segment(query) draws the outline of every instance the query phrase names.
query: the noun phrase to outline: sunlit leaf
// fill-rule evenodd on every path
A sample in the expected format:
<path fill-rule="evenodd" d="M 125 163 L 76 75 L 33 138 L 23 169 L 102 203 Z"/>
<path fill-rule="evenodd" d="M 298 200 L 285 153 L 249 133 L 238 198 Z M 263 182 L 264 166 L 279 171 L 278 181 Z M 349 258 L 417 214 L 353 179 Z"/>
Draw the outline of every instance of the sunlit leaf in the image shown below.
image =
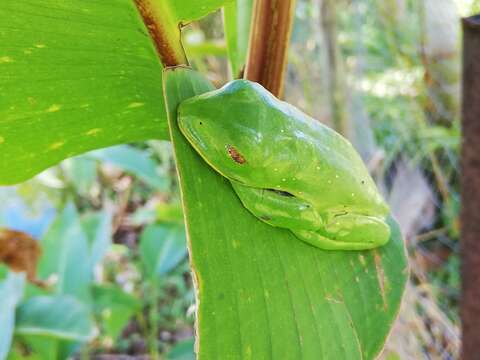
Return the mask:
<path fill-rule="evenodd" d="M 45 0 L 40 2 L 24 0 L 3 0 L 0 9 L 0 184 L 10 184 L 22 181 L 65 158 L 91 150 L 116 144 L 155 138 L 167 138 L 167 132 L 164 106 L 162 101 L 161 66 L 147 31 L 132 0 L 85 1 L 81 0 Z"/>

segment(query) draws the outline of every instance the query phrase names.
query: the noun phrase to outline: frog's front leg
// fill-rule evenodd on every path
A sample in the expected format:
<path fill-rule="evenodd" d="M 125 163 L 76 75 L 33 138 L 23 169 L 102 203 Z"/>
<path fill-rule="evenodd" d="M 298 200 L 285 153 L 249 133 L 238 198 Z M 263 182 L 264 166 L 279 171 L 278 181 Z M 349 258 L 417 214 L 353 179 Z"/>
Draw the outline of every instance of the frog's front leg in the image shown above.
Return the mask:
<path fill-rule="evenodd" d="M 261 220 L 273 226 L 291 229 L 316 230 L 323 227 L 322 219 L 315 209 L 308 203 L 289 194 L 284 192 L 274 190 L 254 188 L 231 181 L 233 187 L 245 208 L 246 208 L 255 216 Z"/>
<path fill-rule="evenodd" d="M 375 248 L 384 245 L 390 239 L 390 228 L 383 218 L 350 213 L 334 216 L 330 219 L 321 230 L 316 231 L 300 230 L 292 230 L 297 237 L 306 242 L 321 249 L 330 250 L 365 250 Z"/>

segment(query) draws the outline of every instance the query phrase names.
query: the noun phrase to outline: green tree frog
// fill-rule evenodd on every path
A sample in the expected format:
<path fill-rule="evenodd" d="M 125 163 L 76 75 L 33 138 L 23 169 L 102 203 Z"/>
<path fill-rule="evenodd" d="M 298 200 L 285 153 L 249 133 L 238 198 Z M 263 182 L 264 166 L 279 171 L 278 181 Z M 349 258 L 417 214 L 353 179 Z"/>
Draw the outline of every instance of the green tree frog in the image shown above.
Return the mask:
<path fill-rule="evenodd" d="M 222 88 L 186 100 L 178 107 L 178 122 L 180 130 L 192 146 L 211 167 L 230 181 L 243 206 L 259 219 L 273 226 L 289 229 L 300 239 L 316 247 L 327 250 L 360 250 L 371 249 L 385 244 L 390 236 L 390 229 L 385 219 L 390 210 L 379 193 L 362 160 L 349 142 L 333 130 L 303 113 L 292 105 L 279 100 L 260 85 L 247 80 L 234 80 Z"/>

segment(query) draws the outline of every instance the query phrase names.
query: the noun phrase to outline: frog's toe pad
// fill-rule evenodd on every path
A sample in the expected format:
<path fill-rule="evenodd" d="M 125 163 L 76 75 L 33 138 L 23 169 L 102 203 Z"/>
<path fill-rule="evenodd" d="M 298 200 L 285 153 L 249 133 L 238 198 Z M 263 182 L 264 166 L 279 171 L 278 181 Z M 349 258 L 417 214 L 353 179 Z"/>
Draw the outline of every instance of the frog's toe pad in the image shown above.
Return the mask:
<path fill-rule="evenodd" d="M 292 230 L 296 237 L 305 242 L 318 248 L 325 250 L 367 250 L 379 247 L 385 244 L 389 239 L 389 234 L 381 234 L 384 235 L 380 237 L 376 237 L 375 241 L 341 241 L 329 238 L 317 232 L 302 230 Z"/>

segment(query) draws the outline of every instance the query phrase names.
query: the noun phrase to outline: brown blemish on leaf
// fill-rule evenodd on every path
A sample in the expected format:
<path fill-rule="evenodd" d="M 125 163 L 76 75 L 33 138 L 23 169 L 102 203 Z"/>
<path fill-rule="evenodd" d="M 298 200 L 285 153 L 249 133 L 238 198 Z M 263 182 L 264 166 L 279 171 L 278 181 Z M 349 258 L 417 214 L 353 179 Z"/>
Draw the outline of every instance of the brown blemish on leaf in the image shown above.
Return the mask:
<path fill-rule="evenodd" d="M 163 64 L 165 67 L 170 66 L 175 66 L 188 63 L 180 43 L 180 28 L 178 24 L 178 34 L 173 39 L 172 34 L 168 34 L 168 27 L 172 28 L 175 24 L 170 23 L 159 17 L 163 14 L 158 14 L 153 7 L 151 0 L 134 0 L 134 1 L 140 13 L 152 39 Z"/>
<path fill-rule="evenodd" d="M 374 260 L 376 269 L 377 277 L 381 294 L 383 302 L 383 307 L 386 312 L 388 308 L 388 304 L 386 296 L 386 288 L 385 284 L 386 282 L 384 270 L 381 262 L 381 258 L 378 252 L 379 251 L 373 251 L 374 256 Z"/>
<path fill-rule="evenodd" d="M 41 248 L 38 241 L 35 240 L 25 233 L 17 231 L 5 229 L 0 229 L 0 261 L 6 264 L 13 272 L 25 272 L 29 282 L 40 287 L 46 287 L 46 285 L 43 281 L 36 279 L 36 269 L 39 258 L 41 254 Z"/>
<path fill-rule="evenodd" d="M 246 159 L 244 158 L 242 154 L 240 154 L 236 148 L 230 145 L 227 145 L 227 151 L 229 155 L 233 160 L 239 164 L 243 164 L 246 163 Z"/>

